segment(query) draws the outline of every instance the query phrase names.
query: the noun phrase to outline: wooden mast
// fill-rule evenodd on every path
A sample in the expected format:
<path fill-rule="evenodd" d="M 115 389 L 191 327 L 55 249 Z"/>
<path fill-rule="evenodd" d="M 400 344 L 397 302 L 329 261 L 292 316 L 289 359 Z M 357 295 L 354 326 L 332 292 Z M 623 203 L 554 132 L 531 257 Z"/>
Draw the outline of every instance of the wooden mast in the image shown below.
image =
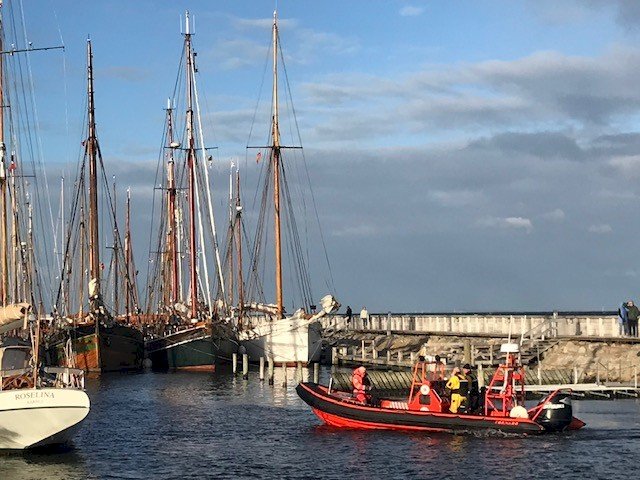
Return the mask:
<path fill-rule="evenodd" d="M 87 40 L 87 47 L 88 100 L 88 138 L 86 142 L 86 151 L 89 161 L 89 258 L 90 280 L 92 287 L 90 287 L 90 303 L 91 309 L 95 311 L 99 307 L 100 291 L 100 272 L 99 239 L 98 204 L 97 185 L 97 146 L 94 103 L 93 71 L 92 58 L 92 48 L 91 41 Z M 98 321 L 96 321 L 96 332 L 97 329 Z"/>
<path fill-rule="evenodd" d="M 173 124 L 171 99 L 169 99 L 167 105 L 167 134 L 169 146 L 169 156 L 167 164 L 167 199 L 168 231 L 167 248 L 169 256 L 171 278 L 170 293 L 169 298 L 171 307 L 179 301 L 178 285 L 179 287 L 178 268 L 177 241 L 176 232 L 176 195 L 177 193 L 175 181 L 175 166 L 173 150 L 176 148 L 173 137 Z"/>
<path fill-rule="evenodd" d="M 2 306 L 7 305 L 9 284 L 7 246 L 9 245 L 7 231 L 7 208 L 6 204 L 7 192 L 6 145 L 4 135 L 4 68 L 3 55 L 0 54 L 0 277 L 0 301 Z M 0 17 L 0 51 L 4 51 L 4 26 Z M 2 2 L 0 1 L 0 7 L 2 7 Z"/>
<path fill-rule="evenodd" d="M 238 260 L 238 277 L 237 281 L 238 295 L 238 324 L 241 325 L 244 311 L 244 295 L 243 280 L 242 276 L 243 272 L 242 263 L 242 224 L 241 219 L 242 209 L 240 193 L 240 177 L 239 170 L 236 170 L 236 191 L 235 214 L 235 231 Z"/>
<path fill-rule="evenodd" d="M 273 174 L 274 188 L 274 203 L 275 253 L 276 269 L 275 273 L 276 277 L 276 293 L 277 315 L 278 319 L 283 318 L 283 313 L 284 309 L 283 304 L 282 267 L 281 234 L 280 203 L 280 138 L 278 118 L 278 68 L 277 64 L 278 52 L 278 39 L 277 12 L 274 12 L 273 23 L 273 85 L 272 128 L 272 155 L 271 155 Z"/>
<path fill-rule="evenodd" d="M 126 270 L 125 279 L 126 284 L 125 288 L 126 296 L 126 310 L 125 310 L 127 322 L 129 322 L 132 311 L 132 303 L 135 285 L 135 279 L 133 275 L 135 273 L 131 265 L 132 261 L 130 225 L 131 198 L 130 189 L 127 189 L 126 210 L 126 222 L 125 243 L 124 247 L 125 251 L 125 266 Z"/>
<path fill-rule="evenodd" d="M 193 112 L 193 80 L 192 76 L 193 64 L 193 56 L 191 44 L 191 36 L 189 18 L 189 13 L 186 11 L 185 39 L 186 61 L 186 73 L 187 77 L 186 81 L 187 95 L 187 136 L 188 140 L 187 153 L 189 214 L 190 218 L 189 233 L 190 256 L 191 308 L 191 318 L 197 318 L 198 307 L 197 302 L 198 285 L 197 270 L 196 233 L 195 191 L 196 171 L 196 163 L 195 140 Z"/>

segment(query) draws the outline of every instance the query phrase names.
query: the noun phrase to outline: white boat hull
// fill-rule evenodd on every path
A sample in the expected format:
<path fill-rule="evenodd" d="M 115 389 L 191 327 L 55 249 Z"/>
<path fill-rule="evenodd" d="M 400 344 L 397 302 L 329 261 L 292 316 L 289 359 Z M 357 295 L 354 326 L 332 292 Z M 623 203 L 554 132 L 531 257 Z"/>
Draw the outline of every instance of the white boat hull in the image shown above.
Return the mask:
<path fill-rule="evenodd" d="M 90 407 L 90 400 L 84 391 L 71 389 L 43 388 L 41 389 L 23 389 L 0 391 L 0 449 L 24 449 L 66 443 L 72 436 L 82 420 L 88 415 Z"/>
<path fill-rule="evenodd" d="M 258 362 L 261 356 L 267 358 L 272 357 L 275 364 L 294 364 L 298 362 L 307 363 L 320 361 L 322 342 L 320 322 L 309 323 L 308 319 L 292 317 L 273 321 L 265 320 L 257 325 L 250 331 L 240 332 L 240 344 L 245 347 L 250 361 Z"/>

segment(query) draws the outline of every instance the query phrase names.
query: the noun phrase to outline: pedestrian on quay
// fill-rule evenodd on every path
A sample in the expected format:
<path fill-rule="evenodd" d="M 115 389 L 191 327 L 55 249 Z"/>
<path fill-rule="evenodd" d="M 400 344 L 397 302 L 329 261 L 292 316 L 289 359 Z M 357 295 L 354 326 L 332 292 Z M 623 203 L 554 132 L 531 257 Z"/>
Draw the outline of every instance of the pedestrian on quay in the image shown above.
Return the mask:
<path fill-rule="evenodd" d="M 351 323 L 352 317 L 352 310 L 350 306 L 347 306 L 346 312 L 347 322 L 349 324 Z"/>
<path fill-rule="evenodd" d="M 624 336 L 629 335 L 628 313 L 627 306 L 627 302 L 622 302 L 619 307 L 618 311 L 618 315 L 619 331 L 620 336 Z"/>
<path fill-rule="evenodd" d="M 640 316 L 640 311 L 633 301 L 629 300 L 627 304 L 627 315 L 629 330 L 629 335 L 633 337 L 638 337 L 638 319 Z"/>
<path fill-rule="evenodd" d="M 364 305 L 360 313 L 360 317 L 362 324 L 362 329 L 366 329 L 369 322 L 369 314 L 365 306 Z"/>

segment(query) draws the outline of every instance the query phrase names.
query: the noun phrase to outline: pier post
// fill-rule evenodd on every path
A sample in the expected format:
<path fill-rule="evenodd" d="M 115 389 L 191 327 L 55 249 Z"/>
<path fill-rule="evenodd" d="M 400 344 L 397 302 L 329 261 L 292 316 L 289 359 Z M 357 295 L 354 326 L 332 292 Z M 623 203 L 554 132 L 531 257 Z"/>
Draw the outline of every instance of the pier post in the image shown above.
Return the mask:
<path fill-rule="evenodd" d="M 282 365 L 283 381 L 282 386 L 286 388 L 287 386 L 287 367 L 286 362 L 283 362 Z"/>
<path fill-rule="evenodd" d="M 403 359 L 403 355 L 401 351 L 398 351 L 397 356 L 397 361 L 399 364 L 401 363 Z"/>
<path fill-rule="evenodd" d="M 248 379 L 248 371 L 249 367 L 248 354 L 244 353 L 242 357 L 242 373 L 243 379 Z"/>
<path fill-rule="evenodd" d="M 274 385 L 274 364 L 273 357 L 269 356 L 267 360 L 268 362 L 268 384 L 270 385 Z"/>
<path fill-rule="evenodd" d="M 415 359 L 415 352 L 410 352 L 410 362 L 413 366 Z"/>
<path fill-rule="evenodd" d="M 391 351 L 389 350 L 387 350 L 387 363 L 390 363 L 391 361 Z"/>
<path fill-rule="evenodd" d="M 573 370 L 573 383 L 576 384 L 578 383 L 578 372 L 577 367 L 574 367 Z"/>
<path fill-rule="evenodd" d="M 480 389 L 485 386 L 484 379 L 483 365 L 480 362 L 477 367 L 477 371 L 478 389 Z"/>
<path fill-rule="evenodd" d="M 263 356 L 260 357 L 259 370 L 259 377 L 260 381 L 264 381 L 264 373 L 265 361 Z"/>
<path fill-rule="evenodd" d="M 541 385 L 542 385 L 542 380 L 540 364 L 538 362 L 537 368 L 537 372 L 538 384 Z"/>
<path fill-rule="evenodd" d="M 297 362 L 296 367 L 296 381 L 297 383 L 301 383 L 303 379 L 302 362 Z"/>
<path fill-rule="evenodd" d="M 392 313 L 388 312 L 386 322 L 386 330 L 387 330 L 386 334 L 387 336 L 391 336 L 391 314 Z"/>
<path fill-rule="evenodd" d="M 372 359 L 374 359 L 374 360 L 378 358 L 378 352 L 376 348 L 375 349 L 375 345 L 372 341 Z"/>
<path fill-rule="evenodd" d="M 637 391 L 638 387 L 638 369 L 636 365 L 634 368 L 634 387 Z"/>
<path fill-rule="evenodd" d="M 319 383 L 319 366 L 320 366 L 318 362 L 314 362 L 313 365 L 313 382 L 317 384 Z"/>
<path fill-rule="evenodd" d="M 366 358 L 366 344 L 365 340 L 362 340 L 361 343 L 361 349 L 362 347 L 361 355 L 361 359 L 364 361 Z"/>
<path fill-rule="evenodd" d="M 237 353 L 232 353 L 232 370 L 234 377 L 237 373 Z"/>
<path fill-rule="evenodd" d="M 338 348 L 336 347 L 332 347 L 331 353 L 332 353 L 331 359 L 332 365 L 338 365 Z"/>

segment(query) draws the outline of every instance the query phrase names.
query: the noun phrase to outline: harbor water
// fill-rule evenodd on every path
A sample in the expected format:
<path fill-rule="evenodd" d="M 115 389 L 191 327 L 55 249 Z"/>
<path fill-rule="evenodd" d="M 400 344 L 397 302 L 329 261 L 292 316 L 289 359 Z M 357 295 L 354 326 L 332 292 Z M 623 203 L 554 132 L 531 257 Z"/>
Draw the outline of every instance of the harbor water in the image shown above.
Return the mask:
<path fill-rule="evenodd" d="M 360 479 L 435 478 L 439 480 L 467 478 L 576 478 L 621 478 L 638 471 L 638 453 L 640 449 L 640 401 L 634 399 L 610 401 L 574 401 L 575 415 L 587 422 L 587 427 L 578 432 L 531 437 L 494 434 L 461 435 L 344 430 L 324 427 L 295 393 L 295 369 L 288 369 L 288 388 L 283 387 L 282 371 L 278 369 L 273 387 L 259 380 L 257 372 L 251 371 L 248 381 L 223 370 L 216 373 L 150 373 L 126 375 L 108 375 L 88 380 L 87 389 L 92 401 L 92 409 L 71 447 L 52 451 L 1 455 L 0 460 L 0 480 L 148 479 L 269 478 Z M 328 380 L 329 370 L 323 370 L 320 381 Z"/>

